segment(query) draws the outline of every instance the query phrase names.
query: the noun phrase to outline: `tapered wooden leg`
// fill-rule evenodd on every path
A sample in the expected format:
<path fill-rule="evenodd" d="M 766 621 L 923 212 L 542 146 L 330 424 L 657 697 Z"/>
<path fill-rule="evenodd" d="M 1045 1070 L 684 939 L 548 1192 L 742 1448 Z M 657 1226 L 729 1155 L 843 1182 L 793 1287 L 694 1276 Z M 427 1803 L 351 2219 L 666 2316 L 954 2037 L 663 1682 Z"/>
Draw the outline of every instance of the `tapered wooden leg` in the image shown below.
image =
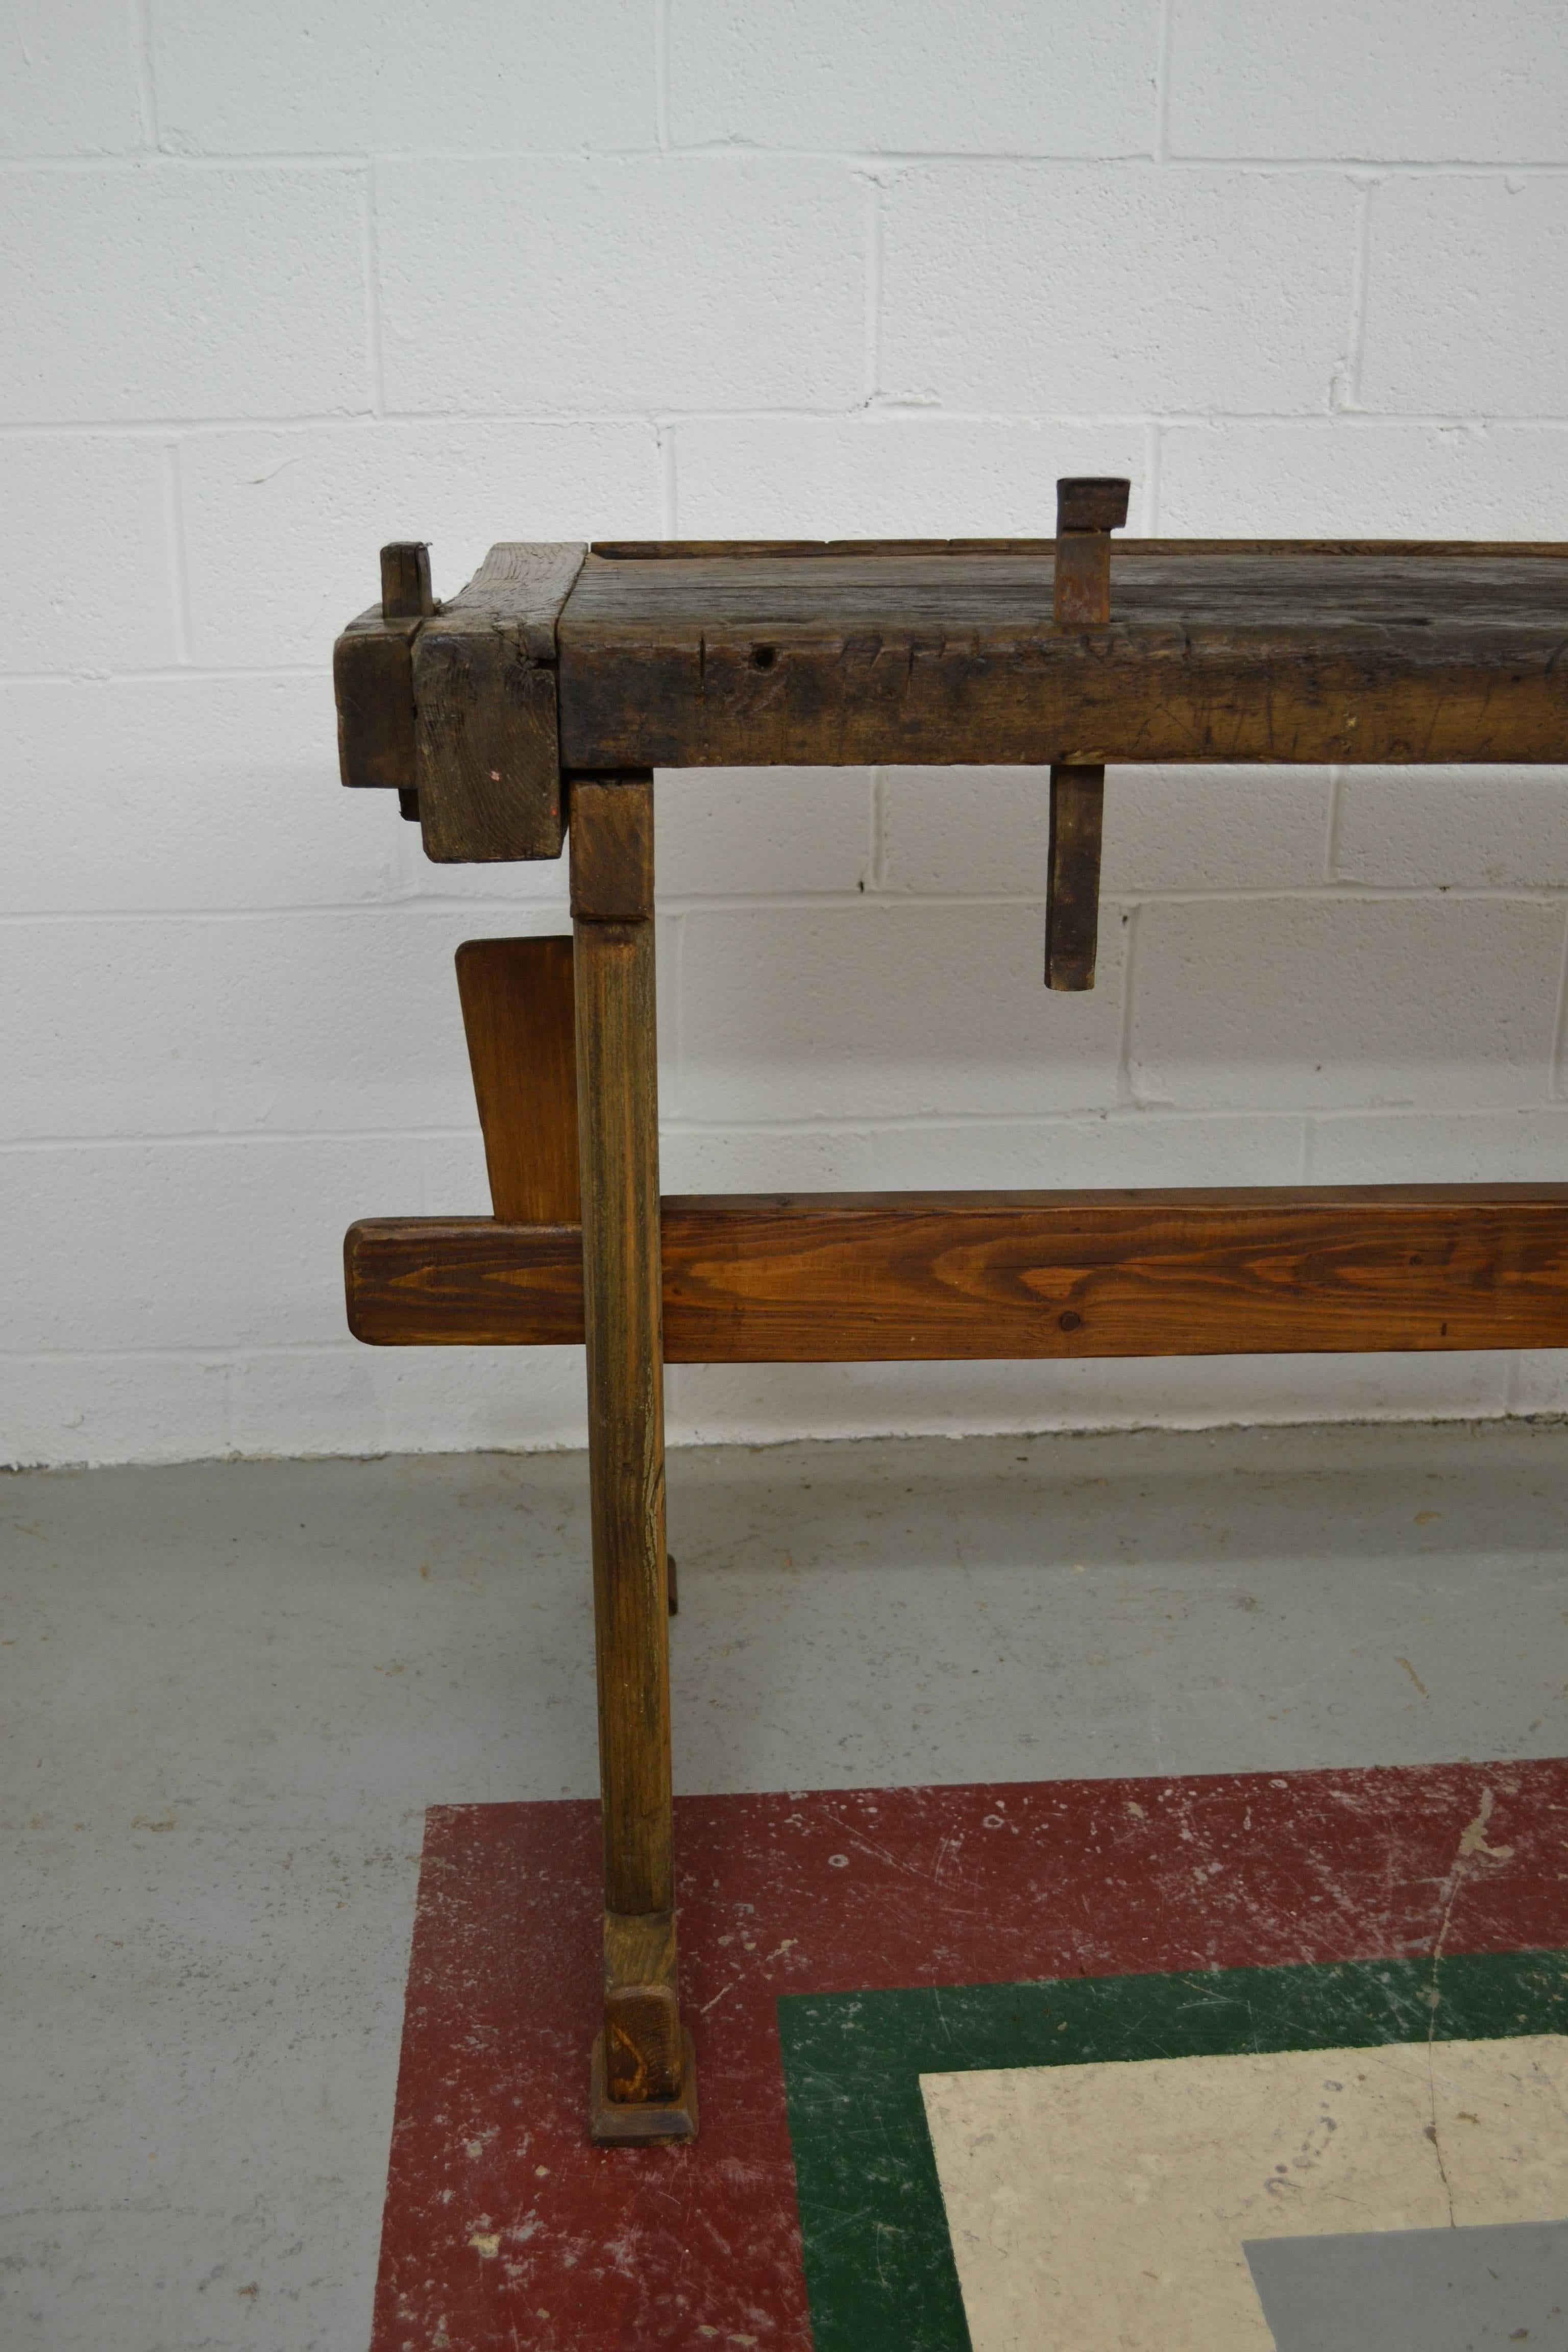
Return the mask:
<path fill-rule="evenodd" d="M 590 2126 L 595 2139 L 691 2137 L 697 2126 L 695 2069 L 679 2013 L 675 1945 L 665 1521 L 652 850 L 652 779 L 638 774 L 574 783 L 571 812 L 578 1103 L 605 1882 L 605 2026 L 595 2051 Z"/>

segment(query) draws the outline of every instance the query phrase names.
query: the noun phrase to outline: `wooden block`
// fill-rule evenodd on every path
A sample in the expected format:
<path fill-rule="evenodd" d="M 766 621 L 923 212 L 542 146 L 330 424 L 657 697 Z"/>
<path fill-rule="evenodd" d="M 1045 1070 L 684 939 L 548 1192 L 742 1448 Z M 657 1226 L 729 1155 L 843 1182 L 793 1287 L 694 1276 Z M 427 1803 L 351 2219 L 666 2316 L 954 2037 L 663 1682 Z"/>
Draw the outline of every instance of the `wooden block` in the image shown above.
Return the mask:
<path fill-rule="evenodd" d="M 646 922 L 654 910 L 654 867 L 652 778 L 648 773 L 603 778 L 575 777 L 571 789 L 572 837 L 571 902 L 574 919 L 595 922 Z"/>
<path fill-rule="evenodd" d="M 575 1225 L 580 1220 L 573 942 L 568 936 L 470 940 L 457 950 L 456 967 L 495 1217 L 505 1223 Z"/>
<path fill-rule="evenodd" d="M 586 551 L 575 544 L 498 544 L 474 578 L 438 615 L 422 625 L 414 650 L 415 761 L 426 852 L 438 862 L 492 862 L 556 856 L 563 843 L 555 672 L 557 620 Z"/>
<path fill-rule="evenodd" d="M 361 1220 L 344 1236 L 344 1263 L 349 1330 L 355 1338 L 373 1345 L 584 1344 L 584 1331 L 581 1225 L 508 1225 L 485 1218 Z"/>
<path fill-rule="evenodd" d="M 1058 515 L 1053 593 L 1053 615 L 1058 627 L 1103 627 L 1110 621 L 1110 530 L 1125 522 L 1130 491 L 1129 481 L 1104 478 L 1065 478 L 1058 481 Z"/>
<path fill-rule="evenodd" d="M 415 790 L 415 718 L 412 660 L 413 641 L 420 625 L 416 619 L 387 622 L 377 605 L 353 620 L 333 645 L 333 674 L 341 781 L 346 787 Z"/>
<path fill-rule="evenodd" d="M 682 2088 L 679 2096 L 669 2103 L 621 2101 L 610 2097 L 606 2076 L 606 2032 L 603 2030 L 595 2041 L 591 2063 L 589 2136 L 594 2143 L 607 2145 L 689 2140 L 698 2136 L 699 2125 L 696 2059 L 689 2033 L 683 2033 Z"/>
<path fill-rule="evenodd" d="M 333 663 L 341 779 L 347 786 L 394 789 L 412 797 L 415 782 L 412 649 L 419 624 L 434 611 L 427 548 L 422 543 L 391 543 L 381 550 L 382 603 L 353 621 L 335 643 Z"/>
<path fill-rule="evenodd" d="M 675 1924 L 672 1912 L 626 1916 L 606 1911 L 604 1923 L 605 2016 L 605 2074 L 606 2095 L 615 2101 L 670 2103 L 679 2098 L 683 2086 L 683 2040 L 678 2003 Z"/>
<path fill-rule="evenodd" d="M 666 1197 L 661 1214 L 663 1355 L 668 1361 L 844 1361 L 1423 1350 L 1568 1347 L 1568 1185 L 1525 1184 L 1049 1192 Z M 584 1333 L 579 1234 L 574 1227 L 509 1227 L 473 1219 L 370 1221 L 352 1228 L 344 1245 L 350 1328 L 374 1345 L 504 1345 L 581 1339 Z"/>
<path fill-rule="evenodd" d="M 393 542 L 381 549 L 382 609 L 384 619 L 421 619 L 430 616 L 435 611 L 428 548 L 425 542 Z"/>
<path fill-rule="evenodd" d="M 1080 992 L 1093 989 L 1096 967 L 1105 770 L 1102 766 L 1079 767 L 1054 765 L 1050 772 L 1050 808 L 1045 958 L 1046 986 L 1056 992 Z"/>
<path fill-rule="evenodd" d="M 1058 483 L 1058 536 L 1067 531 L 1109 532 L 1125 525 L 1131 485 L 1126 478 L 1059 478 Z"/>

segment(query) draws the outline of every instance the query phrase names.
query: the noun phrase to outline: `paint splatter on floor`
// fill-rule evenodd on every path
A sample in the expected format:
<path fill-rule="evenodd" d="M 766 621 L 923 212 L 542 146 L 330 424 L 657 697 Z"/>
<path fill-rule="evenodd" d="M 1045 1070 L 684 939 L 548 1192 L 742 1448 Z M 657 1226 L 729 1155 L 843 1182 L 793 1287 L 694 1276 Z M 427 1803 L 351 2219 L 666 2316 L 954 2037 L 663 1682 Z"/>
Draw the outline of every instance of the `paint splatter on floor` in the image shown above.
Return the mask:
<path fill-rule="evenodd" d="M 1117 2004 L 1170 2026 L 1170 2000 L 1215 2024 L 1239 1999 L 1214 1972 L 1258 1971 L 1242 2003 L 1253 2040 L 1207 2040 L 1195 2054 L 1427 2039 L 1436 1989 L 1448 2042 L 1565 2032 L 1558 1947 L 1568 1946 L 1568 1761 L 1479 1767 L 679 1800 L 683 2000 L 698 2045 L 704 2128 L 695 2147 L 593 2149 L 584 2132 L 598 1928 L 596 1806 L 574 1803 L 437 1809 L 428 1815 L 389 2178 L 372 2352 L 653 2352 L 693 2346 L 768 2352 L 963 2346 L 963 2305 L 930 2305 L 911 2336 L 906 2284 L 883 2212 L 825 2187 L 804 2118 L 814 2096 L 838 2102 L 841 2152 L 862 2184 L 882 2165 L 893 2185 L 911 2143 L 929 2183 L 937 2174 L 919 2078 L 1077 2063 L 1100 2063 Z M 1521 1955 L 1485 1997 L 1464 1976 L 1470 1955 Z M 920 2225 L 932 2273 L 955 2278 L 951 2241 L 927 2216 Z M 924 2017 L 914 2043 L 889 2044 L 887 2020 L 901 2002 Z M 1376 2032 L 1344 2028 L 1368 1997 L 1387 2012 Z M 1055 1990 L 1048 2052 L 1030 2042 Z M 1352 1967 L 1384 1961 L 1382 1993 Z M 1059 2038 L 1068 2000 L 1090 2006 Z"/>

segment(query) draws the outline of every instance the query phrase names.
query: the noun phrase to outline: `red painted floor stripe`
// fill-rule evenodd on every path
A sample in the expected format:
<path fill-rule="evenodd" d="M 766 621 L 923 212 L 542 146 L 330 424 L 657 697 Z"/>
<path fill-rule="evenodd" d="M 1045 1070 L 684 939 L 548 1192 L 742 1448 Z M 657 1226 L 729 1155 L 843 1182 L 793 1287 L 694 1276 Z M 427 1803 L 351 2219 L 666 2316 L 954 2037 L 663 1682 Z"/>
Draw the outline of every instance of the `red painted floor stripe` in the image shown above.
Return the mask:
<path fill-rule="evenodd" d="M 810 2351 L 773 2001 L 779 1993 L 1275 1963 L 1568 1945 L 1568 1759 L 1507 1766 L 679 1799 L 682 1997 L 699 2047 L 703 2136 L 694 2148 L 593 2149 L 584 2126 L 597 1963 L 597 1806 L 590 1802 L 439 1808 L 428 1814 L 408 1989 L 372 2352 L 661 2352 L 665 2347 Z"/>

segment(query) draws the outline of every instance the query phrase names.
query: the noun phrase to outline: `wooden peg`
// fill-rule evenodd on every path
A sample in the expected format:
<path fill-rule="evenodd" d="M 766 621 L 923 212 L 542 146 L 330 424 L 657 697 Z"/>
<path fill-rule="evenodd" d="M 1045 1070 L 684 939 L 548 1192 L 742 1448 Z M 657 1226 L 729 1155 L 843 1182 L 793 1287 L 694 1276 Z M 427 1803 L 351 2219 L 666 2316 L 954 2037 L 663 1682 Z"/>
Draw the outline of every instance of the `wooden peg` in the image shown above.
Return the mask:
<path fill-rule="evenodd" d="M 387 621 L 417 619 L 433 615 L 435 609 L 427 543 L 418 542 L 393 542 L 383 547 L 380 553 L 383 618 Z"/>
<path fill-rule="evenodd" d="M 1058 482 L 1058 525 L 1054 590 L 1054 618 L 1058 628 L 1105 625 L 1110 620 L 1110 532 L 1126 523 L 1131 483 L 1120 478 L 1064 478 Z"/>
<path fill-rule="evenodd" d="M 1096 964 L 1104 782 L 1103 765 L 1052 765 L 1046 940 L 1046 984 L 1056 992 L 1084 992 L 1093 987 Z M 1066 478 L 1058 482 L 1058 527 L 1054 589 L 1054 618 L 1058 629 L 1106 626 L 1110 620 L 1110 531 L 1126 523 L 1131 483 L 1121 478 Z"/>

